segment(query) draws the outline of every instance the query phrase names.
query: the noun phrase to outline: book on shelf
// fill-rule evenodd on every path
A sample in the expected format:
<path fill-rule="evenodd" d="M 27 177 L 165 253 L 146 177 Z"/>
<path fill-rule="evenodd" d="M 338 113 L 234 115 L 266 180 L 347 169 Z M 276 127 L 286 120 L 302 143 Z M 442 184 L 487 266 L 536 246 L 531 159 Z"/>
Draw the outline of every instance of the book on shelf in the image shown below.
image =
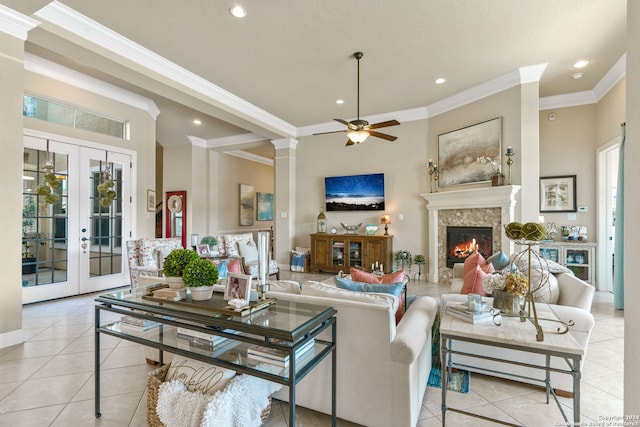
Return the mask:
<path fill-rule="evenodd" d="M 247 349 L 247 357 L 251 359 L 272 363 L 279 366 L 288 366 L 290 359 L 289 353 L 281 349 L 258 345 L 254 345 Z M 315 340 L 310 340 L 298 348 L 294 352 L 296 358 L 300 357 L 311 350 L 315 344 Z"/>
<path fill-rule="evenodd" d="M 215 344 L 222 342 L 230 338 L 229 337 L 207 333 L 183 327 L 177 327 L 177 337 L 185 339 L 197 339 L 209 342 Z M 239 335 L 240 332 L 233 330 L 229 329 L 225 329 L 223 332 L 231 334 Z"/>
<path fill-rule="evenodd" d="M 490 310 L 490 309 L 486 303 L 483 303 L 483 309 L 479 312 L 472 312 L 468 310 L 466 303 L 458 303 L 454 304 L 447 305 L 446 312 L 452 316 L 466 321 L 470 323 L 479 323 L 488 321 L 493 319 L 493 315 Z"/>
<path fill-rule="evenodd" d="M 186 298 L 186 288 L 177 289 L 165 288 L 161 288 L 153 291 L 153 297 L 156 298 L 165 299 L 175 301 L 179 301 Z"/>
<path fill-rule="evenodd" d="M 124 325 L 131 330 L 144 331 L 156 327 L 160 325 L 160 322 L 155 321 L 147 319 L 140 318 L 128 315 L 121 316 L 121 326 Z"/>
<path fill-rule="evenodd" d="M 159 323 L 156 325 L 148 327 L 143 327 L 122 322 L 120 324 L 120 332 L 131 335 L 140 336 L 143 334 L 146 336 L 150 336 L 150 334 L 158 334 L 159 330 L 158 326 L 160 325 Z"/>

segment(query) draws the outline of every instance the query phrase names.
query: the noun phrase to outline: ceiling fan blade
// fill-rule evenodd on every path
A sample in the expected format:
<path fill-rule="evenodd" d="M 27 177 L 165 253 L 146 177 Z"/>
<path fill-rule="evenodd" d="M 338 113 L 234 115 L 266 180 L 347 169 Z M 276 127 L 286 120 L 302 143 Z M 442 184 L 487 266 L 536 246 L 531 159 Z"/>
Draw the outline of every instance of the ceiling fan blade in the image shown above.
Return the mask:
<path fill-rule="evenodd" d="M 369 125 L 368 128 L 371 129 L 381 128 L 384 127 L 395 126 L 401 124 L 396 120 L 388 120 L 390 121 L 381 122 Z"/>
<path fill-rule="evenodd" d="M 343 119 L 333 119 L 336 121 L 345 125 L 350 129 L 354 129 L 354 131 L 357 127 L 357 126 Z"/>
<path fill-rule="evenodd" d="M 350 146 L 356 144 L 350 139 L 348 139 L 346 145 L 346 146 Z"/>
<path fill-rule="evenodd" d="M 398 138 L 397 137 L 386 134 L 381 133 L 374 131 L 369 131 L 370 136 L 372 136 L 384 139 L 392 142 L 396 140 Z"/>
<path fill-rule="evenodd" d="M 348 131 L 346 130 L 341 130 L 337 131 L 331 131 L 325 132 L 315 133 L 312 135 L 320 135 L 325 134 L 340 133 Z"/>

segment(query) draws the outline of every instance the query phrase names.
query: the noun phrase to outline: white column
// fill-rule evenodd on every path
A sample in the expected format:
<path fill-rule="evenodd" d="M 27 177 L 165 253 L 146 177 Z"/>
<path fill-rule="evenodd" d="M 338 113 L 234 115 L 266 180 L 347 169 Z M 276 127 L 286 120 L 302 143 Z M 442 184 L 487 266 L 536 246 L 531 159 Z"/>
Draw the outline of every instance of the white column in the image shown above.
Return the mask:
<path fill-rule="evenodd" d="M 298 141 L 292 138 L 284 138 L 271 141 L 275 148 L 275 160 L 274 164 L 275 178 L 274 225 L 275 236 L 274 249 L 275 258 L 278 262 L 281 269 L 289 269 L 289 253 L 293 246 L 293 241 L 295 233 L 296 179 L 296 161 L 295 152 Z"/>

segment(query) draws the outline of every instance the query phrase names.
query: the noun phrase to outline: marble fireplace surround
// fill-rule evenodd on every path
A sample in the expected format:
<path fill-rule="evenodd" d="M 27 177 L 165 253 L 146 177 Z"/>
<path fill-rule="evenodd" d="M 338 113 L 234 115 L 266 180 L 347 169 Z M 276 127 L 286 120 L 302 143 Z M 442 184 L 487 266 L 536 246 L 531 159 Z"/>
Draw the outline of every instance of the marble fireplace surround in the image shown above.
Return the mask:
<path fill-rule="evenodd" d="M 474 223 L 472 224 L 448 223 L 450 218 L 478 212 L 487 216 L 486 225 L 494 227 L 494 237 L 499 233 L 500 238 L 494 241 L 494 250 L 500 248 L 509 256 L 514 250 L 514 243 L 505 236 L 503 225 L 515 221 L 516 195 L 521 187 L 514 185 L 506 185 L 504 186 L 486 187 L 470 189 L 429 193 L 420 195 L 427 201 L 428 217 L 428 281 L 435 283 L 450 277 L 450 269 L 446 268 L 445 256 L 441 252 L 439 243 L 444 234 L 446 225 L 463 225 L 478 226 L 483 224 Z M 440 222 L 441 217 L 448 221 L 444 224 Z M 499 218 L 495 218 L 499 212 Z"/>

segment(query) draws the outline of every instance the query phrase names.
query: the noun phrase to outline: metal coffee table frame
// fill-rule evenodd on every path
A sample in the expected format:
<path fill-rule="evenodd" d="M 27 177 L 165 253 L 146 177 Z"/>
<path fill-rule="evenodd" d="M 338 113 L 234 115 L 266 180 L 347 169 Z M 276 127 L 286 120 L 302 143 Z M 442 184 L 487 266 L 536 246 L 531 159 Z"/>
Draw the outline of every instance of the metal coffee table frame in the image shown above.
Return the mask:
<path fill-rule="evenodd" d="M 468 369 L 481 373 L 506 375 L 502 372 L 453 362 L 452 356 L 457 355 L 532 368 L 544 371 L 544 379 L 507 373 L 516 380 L 521 379 L 526 379 L 539 382 L 545 387 L 546 401 L 548 405 L 550 394 L 554 399 L 567 425 L 569 425 L 569 420 L 551 384 L 550 373 L 555 372 L 571 375 L 573 379 L 573 425 L 580 425 L 580 384 L 581 374 L 580 367 L 584 351 L 564 351 L 557 349 L 549 349 L 543 342 L 518 344 L 517 341 L 505 342 L 493 337 L 469 336 L 474 335 L 462 330 L 466 325 L 468 330 L 473 325 L 457 319 L 451 323 L 451 329 L 440 330 L 441 342 L 442 400 L 441 410 L 442 416 L 442 426 L 446 426 L 446 412 L 451 411 L 504 425 L 521 427 L 518 425 L 447 406 L 447 384 L 453 368 Z M 511 360 L 492 357 L 451 349 L 454 341 L 460 341 L 544 355 L 546 360 L 544 365 L 519 362 Z M 567 369 L 551 367 L 551 360 L 552 356 L 566 360 Z M 562 336 L 572 340 L 574 339 L 568 334 Z M 455 327 L 460 327 L 460 331 Z"/>

